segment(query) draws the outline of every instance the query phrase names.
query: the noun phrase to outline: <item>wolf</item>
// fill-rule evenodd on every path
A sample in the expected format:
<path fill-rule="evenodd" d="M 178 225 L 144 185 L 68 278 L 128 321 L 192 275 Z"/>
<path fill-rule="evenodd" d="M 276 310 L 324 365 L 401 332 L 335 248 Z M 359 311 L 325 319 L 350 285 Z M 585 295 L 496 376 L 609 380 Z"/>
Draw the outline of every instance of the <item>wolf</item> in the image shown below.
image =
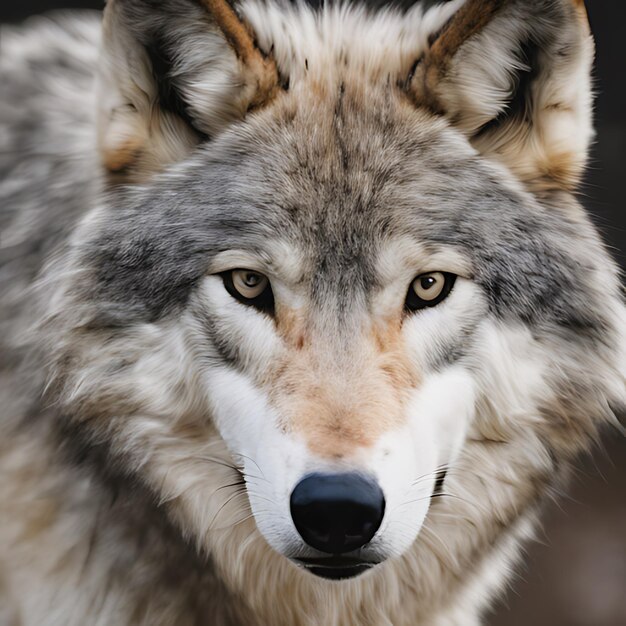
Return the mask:
<path fill-rule="evenodd" d="M 575 458 L 593 445 L 626 404 L 626 310 L 617 269 L 576 195 L 593 135 L 591 74 L 594 46 L 582 0 L 460 0 L 393 5 L 269 0 L 109 0 L 103 13 L 56 13 L 2 30 L 0 118 L 1 245 L 0 623 L 10 625 L 310 625 L 477 626 L 504 588 L 537 524 L 543 502 L 562 490 Z"/>

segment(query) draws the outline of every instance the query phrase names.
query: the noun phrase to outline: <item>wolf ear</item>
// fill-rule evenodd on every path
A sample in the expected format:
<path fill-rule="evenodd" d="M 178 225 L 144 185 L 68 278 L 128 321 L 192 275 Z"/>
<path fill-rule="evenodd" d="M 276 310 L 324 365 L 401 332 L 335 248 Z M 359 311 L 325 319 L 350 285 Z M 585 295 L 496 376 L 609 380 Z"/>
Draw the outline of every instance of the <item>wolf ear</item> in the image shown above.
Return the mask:
<path fill-rule="evenodd" d="M 587 151 L 593 135 L 591 117 L 592 100 L 590 78 L 594 49 L 583 0 L 467 0 L 433 41 L 429 49 L 417 65 L 409 83 L 409 90 L 416 103 L 448 118 L 452 124 L 466 133 L 479 152 L 505 163 L 521 180 L 534 189 L 572 189 L 578 184 L 586 162 Z"/>
<path fill-rule="evenodd" d="M 104 13 L 102 55 L 99 75 L 98 138 L 102 162 L 109 172 L 121 175 L 124 180 L 139 180 L 168 164 L 184 157 L 203 138 L 214 136 L 235 120 L 243 117 L 248 110 L 262 105 L 273 97 L 280 86 L 275 64 L 256 47 L 253 37 L 226 0 L 109 0 Z"/>

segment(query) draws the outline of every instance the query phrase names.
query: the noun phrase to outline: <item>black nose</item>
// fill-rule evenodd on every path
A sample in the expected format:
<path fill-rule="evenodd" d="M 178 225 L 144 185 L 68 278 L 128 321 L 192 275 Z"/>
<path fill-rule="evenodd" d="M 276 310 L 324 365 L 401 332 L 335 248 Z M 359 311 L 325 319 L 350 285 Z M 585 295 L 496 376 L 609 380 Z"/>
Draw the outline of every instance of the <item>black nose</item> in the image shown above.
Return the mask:
<path fill-rule="evenodd" d="M 381 524 L 385 507 L 384 496 L 379 486 L 371 479 L 355 473 L 343 474 L 311 474 L 298 483 L 292 493 L 290 503 L 292 519 L 300 535 L 309 546 L 326 553 L 339 554 L 357 549 L 369 542 L 373 537 Z"/>

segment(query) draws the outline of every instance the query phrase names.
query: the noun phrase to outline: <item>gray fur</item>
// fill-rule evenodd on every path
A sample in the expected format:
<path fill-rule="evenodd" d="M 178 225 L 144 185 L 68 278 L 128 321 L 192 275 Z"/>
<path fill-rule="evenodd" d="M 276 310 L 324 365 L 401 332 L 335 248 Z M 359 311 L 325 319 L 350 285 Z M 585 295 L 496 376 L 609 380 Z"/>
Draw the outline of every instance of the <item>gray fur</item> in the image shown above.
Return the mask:
<path fill-rule="evenodd" d="M 82 264 L 95 270 L 93 284 L 87 285 L 89 299 L 102 300 L 102 320 L 131 304 L 142 319 L 150 320 L 184 305 L 195 283 L 204 276 L 212 256 L 225 249 L 248 249 L 269 253 L 277 232 L 292 245 L 307 244 L 306 256 L 312 279 L 310 289 L 320 308 L 345 307 L 353 301 L 355 288 L 365 291 L 378 280 L 368 262 L 379 252 L 372 246 L 401 234 L 415 238 L 427 246 L 452 245 L 473 261 L 474 280 L 485 290 L 493 314 L 523 322 L 550 333 L 557 328 L 583 336 L 606 338 L 602 299 L 595 292 L 593 273 L 615 269 L 591 225 L 571 198 L 556 193 L 541 202 L 507 185 L 477 155 L 455 155 L 455 143 L 448 144 L 445 131 L 421 130 L 408 136 L 397 117 L 395 101 L 370 95 L 371 108 L 356 115 L 357 103 L 338 95 L 333 121 L 335 141 L 325 146 L 324 160 L 319 160 L 313 138 L 320 124 L 308 109 L 286 119 L 264 120 L 252 131 L 242 124 L 208 145 L 190 160 L 146 189 L 112 201 L 108 210 L 117 217 L 81 248 Z M 580 258 L 579 250 L 588 241 L 596 243 L 599 258 Z M 382 138 L 372 137 L 371 128 L 385 128 Z M 293 136 L 301 138 L 296 151 L 289 150 Z M 291 172 L 287 181 L 282 170 Z"/>
<path fill-rule="evenodd" d="M 314 327 L 327 331 L 334 361 L 349 362 L 361 315 L 384 285 L 377 268 L 383 250 L 406 238 L 428 250 L 452 251 L 466 261 L 487 308 L 469 313 L 460 329 L 427 360 L 427 370 L 440 371 L 460 364 L 480 378 L 490 368 L 480 347 L 489 324 L 523 330 L 555 367 L 545 376 L 550 395 L 539 403 L 541 423 L 520 433 L 484 417 L 492 414 L 489 396 L 475 400 L 485 421 L 468 447 L 467 458 L 507 459 L 537 445 L 538 454 L 514 457 L 526 473 L 519 479 L 519 497 L 483 521 L 474 539 L 472 511 L 459 514 L 456 532 L 473 538 L 454 565 L 434 550 L 427 555 L 444 584 L 434 592 L 425 578 L 409 582 L 420 607 L 419 624 L 474 624 L 498 586 L 494 582 L 470 600 L 469 582 L 498 561 L 497 571 L 508 569 L 548 487 L 561 479 L 574 455 L 589 445 L 601 425 L 612 419 L 611 405 L 623 402 L 623 381 L 616 372 L 623 333 L 623 304 L 616 267 L 574 195 L 554 188 L 535 193 L 494 160 L 483 158 L 451 122 L 416 108 L 403 91 L 374 81 L 341 81 L 323 97 L 305 98 L 295 90 L 215 136 L 198 127 L 198 145 L 187 158 L 140 184 L 123 186 L 101 170 L 95 137 L 93 82 L 96 72 L 98 16 L 48 18 L 2 33 L 11 39 L 11 57 L 2 60 L 0 111 L 0 297 L 1 394 L 6 435 L 0 458 L 23 449 L 22 462 L 33 452 L 34 480 L 23 478 L 27 495 L 59 502 L 59 525 L 77 514 L 86 531 L 81 536 L 85 576 L 105 582 L 85 587 L 95 602 L 92 615 L 120 624 L 251 624 L 264 621 L 215 566 L 180 503 L 183 493 L 160 492 L 146 470 L 152 451 L 125 439 L 133 423 L 161 419 L 179 438 L 166 445 L 199 440 L 205 445 L 220 443 L 203 402 L 191 393 L 212 361 L 245 372 L 249 365 L 232 340 L 202 306 L 199 294 L 214 257 L 225 250 L 247 250 L 280 266 L 281 242 L 298 251 L 304 269 L 300 284 Z M 144 359 L 161 353 L 161 341 L 183 318 L 193 329 L 181 343 L 187 351 L 163 396 L 171 403 L 157 410 L 140 395 Z M 194 125 L 182 83 L 152 69 L 170 91 L 155 103 Z M 362 598 L 337 608 L 337 623 L 378 624 Z M 242 486 L 241 473 L 227 456 L 213 459 L 223 487 Z M 179 3 L 171 3 L 141 32 L 149 38 L 172 18 Z M 141 25 L 147 2 L 127 4 L 130 31 Z M 484 479 L 470 473 L 446 481 L 473 480 L 471 493 L 484 494 Z M 306 618 L 285 600 L 284 623 Z M 419 617 L 389 612 L 408 624 Z M 370 583 L 382 596 L 386 586 Z"/>

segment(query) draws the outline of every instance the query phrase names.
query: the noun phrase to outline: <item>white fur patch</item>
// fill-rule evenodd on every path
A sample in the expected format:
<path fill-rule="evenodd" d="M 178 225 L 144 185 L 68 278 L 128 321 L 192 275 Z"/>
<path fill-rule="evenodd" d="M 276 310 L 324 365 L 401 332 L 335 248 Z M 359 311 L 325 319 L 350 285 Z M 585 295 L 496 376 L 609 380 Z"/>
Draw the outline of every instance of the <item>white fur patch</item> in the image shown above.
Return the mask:
<path fill-rule="evenodd" d="M 241 12 L 254 30 L 261 48 L 267 51 L 271 49 L 280 71 L 294 83 L 311 76 L 319 79 L 339 68 L 347 66 L 368 74 L 394 76 L 409 70 L 410 66 L 427 49 L 429 36 L 440 28 L 466 0 L 457 0 L 436 6 L 425 12 L 419 4 L 404 12 L 389 7 L 372 13 L 366 8 L 345 3 L 327 4 L 320 11 L 303 4 L 274 1 L 263 3 L 247 0 L 241 4 Z"/>

